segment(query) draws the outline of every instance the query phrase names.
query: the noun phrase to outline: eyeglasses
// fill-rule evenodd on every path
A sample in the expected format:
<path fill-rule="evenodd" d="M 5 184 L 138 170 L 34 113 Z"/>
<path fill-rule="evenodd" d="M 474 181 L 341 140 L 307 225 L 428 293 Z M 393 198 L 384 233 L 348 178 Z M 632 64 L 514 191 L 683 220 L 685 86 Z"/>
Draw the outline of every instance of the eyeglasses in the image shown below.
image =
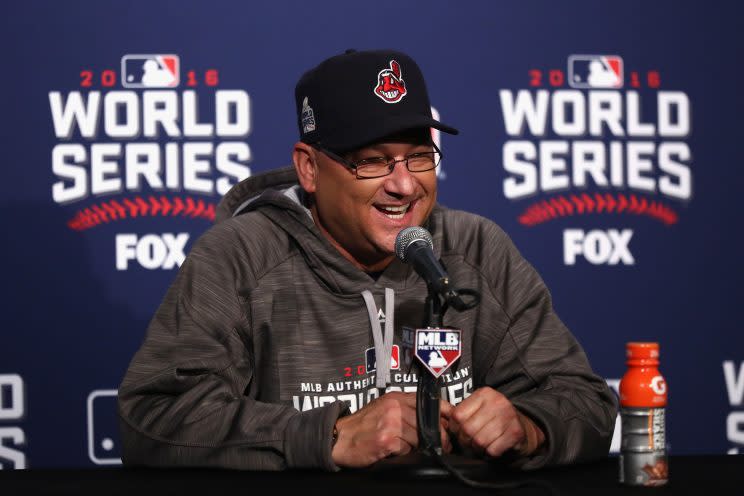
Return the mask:
<path fill-rule="evenodd" d="M 401 159 L 393 159 L 383 156 L 364 159 L 352 162 L 325 148 L 317 144 L 311 145 L 322 152 L 335 161 L 354 171 L 358 179 L 367 179 L 383 177 L 392 173 L 396 165 L 402 162 L 410 172 L 425 172 L 436 168 L 439 164 L 442 157 L 442 153 L 434 143 L 431 143 L 435 151 L 425 152 L 421 152 L 408 155 Z"/>

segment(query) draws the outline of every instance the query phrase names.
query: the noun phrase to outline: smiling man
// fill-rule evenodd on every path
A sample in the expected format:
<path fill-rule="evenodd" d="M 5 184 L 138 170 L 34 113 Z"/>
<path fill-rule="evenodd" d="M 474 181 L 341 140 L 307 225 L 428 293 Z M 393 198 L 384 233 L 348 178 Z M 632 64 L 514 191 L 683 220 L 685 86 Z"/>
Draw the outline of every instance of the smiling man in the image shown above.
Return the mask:
<path fill-rule="evenodd" d="M 248 179 L 235 186 L 220 202 L 216 224 L 194 245 L 157 312 L 118 392 L 125 465 L 210 466 L 265 470 L 312 467 L 330 470 L 368 466 L 382 459 L 411 452 L 418 447 L 415 392 L 420 367 L 412 361 L 412 331 L 425 321 L 426 284 L 411 267 L 394 257 L 395 240 L 401 229 L 422 225 L 432 234 L 435 252 L 460 287 L 477 288 L 483 297 L 477 308 L 445 315 L 445 325 L 462 330 L 462 354 L 443 380 L 440 427 L 443 449 L 486 458 L 503 458 L 526 469 L 582 461 L 607 455 L 616 415 L 615 397 L 591 368 L 580 345 L 556 315 L 545 283 L 496 224 L 482 217 L 437 205 L 437 167 L 443 155 L 432 140 L 432 127 L 453 135 L 458 131 L 433 119 L 427 90 L 419 66 L 406 54 L 392 50 L 350 51 L 328 59 L 301 77 L 295 93 L 300 140 L 293 146 L 293 167 L 271 171 Z"/>

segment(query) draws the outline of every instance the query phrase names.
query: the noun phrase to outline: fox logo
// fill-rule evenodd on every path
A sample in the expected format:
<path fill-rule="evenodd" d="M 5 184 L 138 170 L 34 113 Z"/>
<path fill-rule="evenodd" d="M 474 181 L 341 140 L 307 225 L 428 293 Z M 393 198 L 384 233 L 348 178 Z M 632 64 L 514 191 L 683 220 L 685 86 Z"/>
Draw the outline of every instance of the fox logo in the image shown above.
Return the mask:
<path fill-rule="evenodd" d="M 405 96 L 407 92 L 399 63 L 394 60 L 390 60 L 390 68 L 382 69 L 378 74 L 378 80 L 377 85 L 374 90 L 374 94 L 387 103 L 397 103 Z"/>

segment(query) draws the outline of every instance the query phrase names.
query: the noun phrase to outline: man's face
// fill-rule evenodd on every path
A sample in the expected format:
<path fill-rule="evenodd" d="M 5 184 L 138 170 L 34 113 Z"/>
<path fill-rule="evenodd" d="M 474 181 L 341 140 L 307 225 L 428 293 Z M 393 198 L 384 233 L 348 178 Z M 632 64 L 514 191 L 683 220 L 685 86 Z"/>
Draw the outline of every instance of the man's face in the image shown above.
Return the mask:
<path fill-rule="evenodd" d="M 402 228 L 421 225 L 429 215 L 435 203 L 437 186 L 435 170 L 410 173 L 403 162 L 397 163 L 392 174 L 383 177 L 370 179 L 357 179 L 354 172 L 317 150 L 315 154 L 318 172 L 314 193 L 315 201 L 313 213 L 320 229 L 337 249 L 358 266 L 369 271 L 381 270 L 392 260 L 396 236 Z M 413 153 L 431 151 L 431 145 L 422 144 L 421 140 L 408 139 L 381 143 L 369 146 L 345 156 L 351 162 L 374 157 L 383 157 L 401 159 Z"/>

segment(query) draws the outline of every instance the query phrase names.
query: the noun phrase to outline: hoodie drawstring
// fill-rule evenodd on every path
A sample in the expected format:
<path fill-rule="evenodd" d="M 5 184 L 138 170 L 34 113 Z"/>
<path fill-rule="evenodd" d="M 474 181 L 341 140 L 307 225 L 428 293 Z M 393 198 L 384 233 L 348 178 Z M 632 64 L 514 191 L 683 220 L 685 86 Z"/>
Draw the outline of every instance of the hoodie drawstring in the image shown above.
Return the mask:
<path fill-rule="evenodd" d="M 372 293 L 368 289 L 361 293 L 365 301 L 372 329 L 375 348 L 376 364 L 376 387 L 381 388 L 385 388 L 391 381 L 391 374 L 390 372 L 394 330 L 394 291 L 390 288 L 385 288 L 385 308 L 384 312 L 385 320 L 385 332 L 383 336 L 377 309 Z"/>

